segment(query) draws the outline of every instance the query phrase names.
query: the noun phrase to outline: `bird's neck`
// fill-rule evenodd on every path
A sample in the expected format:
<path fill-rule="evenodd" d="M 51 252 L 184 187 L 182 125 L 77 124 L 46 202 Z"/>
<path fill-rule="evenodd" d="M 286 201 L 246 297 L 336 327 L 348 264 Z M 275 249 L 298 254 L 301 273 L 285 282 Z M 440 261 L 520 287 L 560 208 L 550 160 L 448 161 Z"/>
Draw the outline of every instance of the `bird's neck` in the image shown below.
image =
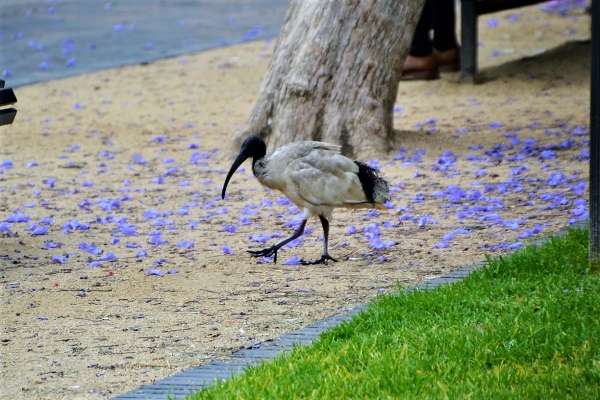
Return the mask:
<path fill-rule="evenodd" d="M 252 169 L 253 173 L 257 178 L 261 178 L 264 174 L 266 169 L 268 159 L 264 156 L 260 158 L 253 158 L 252 161 Z"/>

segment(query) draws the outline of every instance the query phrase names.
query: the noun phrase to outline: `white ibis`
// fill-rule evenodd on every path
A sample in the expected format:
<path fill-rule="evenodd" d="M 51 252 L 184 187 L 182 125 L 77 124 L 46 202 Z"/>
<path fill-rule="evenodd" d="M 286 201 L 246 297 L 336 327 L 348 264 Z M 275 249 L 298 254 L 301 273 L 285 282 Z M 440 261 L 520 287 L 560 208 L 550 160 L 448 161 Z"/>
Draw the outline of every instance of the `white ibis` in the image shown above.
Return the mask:
<path fill-rule="evenodd" d="M 341 146 L 313 141 L 292 142 L 280 148 L 269 157 L 266 156 L 266 145 L 260 137 L 250 136 L 243 143 L 239 154 L 230 169 L 223 185 L 222 198 L 224 199 L 228 183 L 233 174 L 246 159 L 252 157 L 252 171 L 262 185 L 281 192 L 303 212 L 302 222 L 292 235 L 279 241 L 270 247 L 256 251 L 247 251 L 254 257 L 266 257 L 273 256 L 276 264 L 278 250 L 286 244 L 302 235 L 308 218 L 312 216 L 318 216 L 322 224 L 324 235 L 323 252 L 321 258 L 313 261 L 302 261 L 302 264 L 327 264 L 328 260 L 337 261 L 328 254 L 329 221 L 335 208 L 370 208 L 385 209 L 383 204 L 390 199 L 388 183 L 378 175 L 378 171 L 361 162 L 351 160 L 340 154 Z"/>

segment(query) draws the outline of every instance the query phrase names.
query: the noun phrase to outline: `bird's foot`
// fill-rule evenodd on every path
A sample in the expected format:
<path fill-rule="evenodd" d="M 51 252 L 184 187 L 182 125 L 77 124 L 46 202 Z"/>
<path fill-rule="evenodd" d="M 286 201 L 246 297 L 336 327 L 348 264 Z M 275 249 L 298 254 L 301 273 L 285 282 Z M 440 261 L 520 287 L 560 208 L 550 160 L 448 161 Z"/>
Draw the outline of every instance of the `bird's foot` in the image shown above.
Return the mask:
<path fill-rule="evenodd" d="M 328 260 L 330 260 L 334 262 L 338 262 L 338 260 L 332 257 L 327 254 L 323 255 L 322 255 L 320 259 L 309 261 L 305 260 L 301 260 L 300 263 L 303 265 L 310 265 L 323 264 L 327 265 L 328 264 Z"/>
<path fill-rule="evenodd" d="M 254 257 L 268 257 L 273 256 L 274 258 L 274 262 L 276 265 L 277 259 L 277 253 L 278 247 L 274 246 L 271 246 L 271 247 L 256 251 L 248 250 L 246 251 L 249 253 Z"/>

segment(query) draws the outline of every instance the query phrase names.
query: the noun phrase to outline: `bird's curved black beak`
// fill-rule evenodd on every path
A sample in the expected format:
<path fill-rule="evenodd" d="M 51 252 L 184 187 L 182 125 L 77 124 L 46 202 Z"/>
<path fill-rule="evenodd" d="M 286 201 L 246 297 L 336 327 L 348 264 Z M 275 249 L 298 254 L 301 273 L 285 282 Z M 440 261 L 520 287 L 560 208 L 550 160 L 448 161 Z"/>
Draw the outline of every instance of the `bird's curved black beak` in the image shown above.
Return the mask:
<path fill-rule="evenodd" d="M 226 189 L 228 184 L 231 178 L 235 172 L 243 162 L 251 156 L 250 152 L 248 151 L 247 146 L 243 146 L 238 156 L 232 165 L 228 173 L 223 186 L 222 193 L 222 199 L 225 199 Z"/>

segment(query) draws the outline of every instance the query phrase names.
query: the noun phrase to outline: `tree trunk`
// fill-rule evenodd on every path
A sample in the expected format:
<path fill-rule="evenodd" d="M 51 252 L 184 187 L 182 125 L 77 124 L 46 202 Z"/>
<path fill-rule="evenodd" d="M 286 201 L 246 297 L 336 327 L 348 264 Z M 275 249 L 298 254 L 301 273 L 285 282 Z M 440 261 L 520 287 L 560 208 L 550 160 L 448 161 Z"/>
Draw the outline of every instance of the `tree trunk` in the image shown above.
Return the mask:
<path fill-rule="evenodd" d="M 352 157 L 369 157 L 390 152 L 394 146 L 393 113 L 403 63 L 408 53 L 416 24 L 425 0 L 402 1 L 398 0 L 292 0 L 276 44 L 274 54 L 262 84 L 260 96 L 249 118 L 235 136 L 235 151 L 239 150 L 242 141 L 250 135 L 258 135 L 266 141 L 268 153 L 291 141 L 312 140 L 341 144 L 343 154 Z"/>

